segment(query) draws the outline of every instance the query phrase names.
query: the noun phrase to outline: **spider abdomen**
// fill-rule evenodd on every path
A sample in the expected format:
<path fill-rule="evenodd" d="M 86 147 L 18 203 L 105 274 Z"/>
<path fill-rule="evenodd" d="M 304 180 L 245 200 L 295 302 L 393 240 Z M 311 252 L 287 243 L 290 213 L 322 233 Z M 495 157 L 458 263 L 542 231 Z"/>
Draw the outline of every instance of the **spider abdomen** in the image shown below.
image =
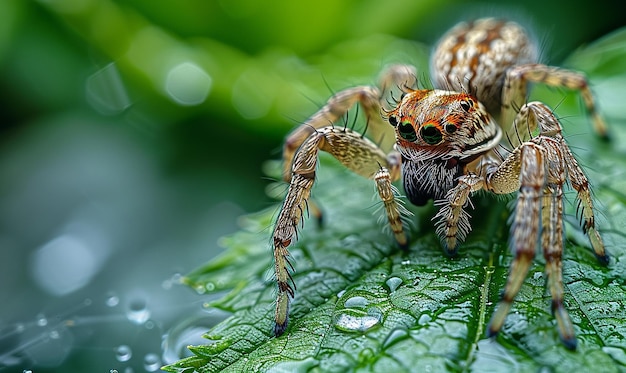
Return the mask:
<path fill-rule="evenodd" d="M 435 87 L 444 89 L 470 93 L 476 96 L 487 108 L 492 114 L 500 111 L 502 87 L 507 70 L 516 65 L 537 62 L 539 54 L 537 44 L 521 26 L 514 22 L 492 18 L 484 18 L 469 22 L 460 23 L 443 36 L 434 51 L 431 61 L 431 67 L 432 77 Z"/>

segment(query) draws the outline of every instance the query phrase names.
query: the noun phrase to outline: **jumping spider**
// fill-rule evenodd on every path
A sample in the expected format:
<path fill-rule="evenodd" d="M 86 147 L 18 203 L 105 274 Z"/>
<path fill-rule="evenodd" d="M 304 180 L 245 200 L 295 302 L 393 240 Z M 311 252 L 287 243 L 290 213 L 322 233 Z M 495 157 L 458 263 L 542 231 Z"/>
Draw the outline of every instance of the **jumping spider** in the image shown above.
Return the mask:
<path fill-rule="evenodd" d="M 607 136 L 607 126 L 595 110 L 594 99 L 583 74 L 538 63 L 538 47 L 519 24 L 504 20 L 486 18 L 457 25 L 444 35 L 434 50 L 431 61 L 431 76 L 435 89 L 416 89 L 416 73 L 413 67 L 401 65 L 389 66 L 382 75 L 380 87 L 360 86 L 338 92 L 316 113 L 289 135 L 284 146 L 284 178 L 290 185 L 273 231 L 273 249 L 278 289 L 275 318 L 275 335 L 283 334 L 287 326 L 290 301 L 295 295 L 287 248 L 295 239 L 315 178 L 319 149 L 328 152 L 355 173 L 374 180 L 392 231 L 399 245 L 407 246 L 407 237 L 402 222 L 403 205 L 399 204 L 393 182 L 402 178 L 407 199 L 419 207 L 431 200 L 440 208 L 433 220 L 445 251 L 453 256 L 470 230 L 469 214 L 465 211 L 472 193 L 482 190 L 498 195 L 518 192 L 509 241 L 514 255 L 502 298 L 488 326 L 488 335 L 494 335 L 500 330 L 533 260 L 538 241 L 545 257 L 545 272 L 560 336 L 566 348 L 575 349 L 576 341 L 573 325 L 563 304 L 562 266 L 563 236 L 563 186 L 567 181 L 577 193 L 582 226 L 599 261 L 607 265 L 608 259 L 603 242 L 595 227 L 594 210 L 588 181 L 562 135 L 561 123 L 543 102 L 526 102 L 528 82 L 564 87 L 579 91 L 592 120 L 594 129 L 600 136 Z M 387 152 L 358 132 L 344 126 L 333 126 L 358 102 L 364 111 L 370 128 L 385 125 L 384 120 L 395 129 L 395 146 Z M 384 98 L 391 87 L 398 87 L 402 94 L 393 107 Z"/>

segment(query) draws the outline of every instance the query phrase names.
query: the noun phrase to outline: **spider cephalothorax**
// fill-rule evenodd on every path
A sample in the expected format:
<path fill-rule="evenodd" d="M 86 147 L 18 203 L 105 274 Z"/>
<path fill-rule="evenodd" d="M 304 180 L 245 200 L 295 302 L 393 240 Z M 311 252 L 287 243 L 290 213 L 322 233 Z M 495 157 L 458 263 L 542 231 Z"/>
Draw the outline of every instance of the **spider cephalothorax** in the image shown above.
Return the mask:
<path fill-rule="evenodd" d="M 544 253 L 547 283 L 561 339 L 568 348 L 575 348 L 576 344 L 573 325 L 563 304 L 562 266 L 563 234 L 563 185 L 570 184 L 577 194 L 582 227 L 601 263 L 606 264 L 608 260 L 602 240 L 595 227 L 594 210 L 588 181 L 561 134 L 561 124 L 550 108 L 540 102 L 526 102 L 526 88 L 528 81 L 579 90 L 592 118 L 595 130 L 601 136 L 606 136 L 606 125 L 595 110 L 594 99 L 582 74 L 538 63 L 536 47 L 520 25 L 508 21 L 486 18 L 458 25 L 445 35 L 435 48 L 431 62 L 432 78 L 436 89 L 411 89 L 416 80 L 415 68 L 403 65 L 389 66 L 382 75 L 380 87 L 398 87 L 404 92 L 393 108 L 386 107 L 385 89 L 368 86 L 353 87 L 339 92 L 286 139 L 284 151 L 284 178 L 290 185 L 273 231 L 273 244 L 276 280 L 278 284 L 275 335 L 283 334 L 287 326 L 290 300 L 295 295 L 287 248 L 294 240 L 314 182 L 319 149 L 328 152 L 355 173 L 374 180 L 394 237 L 401 246 L 406 246 L 407 240 L 402 220 L 403 206 L 397 202 L 393 182 L 402 178 L 407 197 L 413 204 L 422 205 L 433 199 L 439 210 L 434 218 L 436 231 L 448 253 L 454 254 L 471 229 L 469 214 L 465 211 L 472 193 L 482 190 L 497 195 L 517 193 L 517 201 L 512 219 L 510 243 L 514 256 L 502 299 L 489 324 L 488 334 L 493 335 L 500 330 L 532 262 L 537 244 Z M 396 140 L 393 149 L 383 149 L 363 135 L 348 128 L 333 126 L 357 103 L 364 109 L 370 128 L 392 125 Z"/>
<path fill-rule="evenodd" d="M 387 114 L 389 123 L 396 128 L 396 149 L 402 156 L 402 172 L 404 176 L 404 188 L 408 198 L 414 205 L 423 205 L 430 200 L 443 198 L 446 192 L 454 186 L 456 180 L 462 173 L 467 164 L 497 146 L 501 137 L 501 129 L 476 98 L 468 94 L 439 90 L 413 90 L 405 93 L 395 109 Z"/>

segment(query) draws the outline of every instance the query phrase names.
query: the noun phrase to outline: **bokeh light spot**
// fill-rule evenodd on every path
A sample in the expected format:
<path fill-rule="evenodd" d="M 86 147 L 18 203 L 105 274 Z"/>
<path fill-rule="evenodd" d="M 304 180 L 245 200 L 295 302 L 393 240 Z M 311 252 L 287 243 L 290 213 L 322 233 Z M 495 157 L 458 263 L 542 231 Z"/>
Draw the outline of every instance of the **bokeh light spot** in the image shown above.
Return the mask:
<path fill-rule="evenodd" d="M 92 247 L 84 238 L 70 234 L 63 234 L 53 239 L 33 253 L 31 270 L 33 278 L 40 287 L 52 295 L 61 296 L 75 291 L 86 285 L 99 270 L 102 265 L 102 257 L 94 251 L 101 248 Z"/>
<path fill-rule="evenodd" d="M 165 90 L 171 99 L 180 105 L 189 106 L 197 105 L 203 103 L 209 94 L 212 84 L 212 77 L 200 67 L 194 63 L 190 62 L 183 62 L 170 69 L 167 75 L 165 86 Z"/>
<path fill-rule="evenodd" d="M 111 63 L 87 78 L 86 83 L 86 94 L 87 100 L 93 108 L 102 114 L 109 115 L 119 114 L 131 105 L 131 103 L 125 87 L 115 63 Z"/>

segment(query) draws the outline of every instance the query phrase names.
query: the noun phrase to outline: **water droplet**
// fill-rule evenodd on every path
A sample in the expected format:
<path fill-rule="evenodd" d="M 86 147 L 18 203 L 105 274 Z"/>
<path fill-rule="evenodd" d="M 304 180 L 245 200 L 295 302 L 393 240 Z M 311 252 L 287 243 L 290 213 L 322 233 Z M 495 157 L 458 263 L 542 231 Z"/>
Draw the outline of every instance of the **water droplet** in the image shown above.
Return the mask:
<path fill-rule="evenodd" d="M 387 279 L 386 284 L 388 287 L 391 293 L 395 292 L 397 288 L 401 285 L 403 281 L 401 278 L 397 277 L 389 277 L 391 278 Z"/>
<path fill-rule="evenodd" d="M 400 263 L 403 265 L 410 265 L 411 263 L 411 261 L 409 260 L 405 260 Z"/>
<path fill-rule="evenodd" d="M 345 288 L 344 290 L 341 290 L 337 295 L 338 298 L 341 298 L 346 292 Z"/>
<path fill-rule="evenodd" d="M 319 361 L 318 361 L 311 357 L 302 360 L 288 361 L 280 362 L 271 367 L 268 371 L 270 371 L 273 373 L 304 373 L 312 371 L 314 367 L 319 366 Z"/>
<path fill-rule="evenodd" d="M 623 365 L 626 365 L 626 353 L 624 349 L 622 348 L 617 347 L 605 346 L 606 347 L 602 347 L 602 351 L 609 355 L 612 358 L 619 363 Z"/>
<path fill-rule="evenodd" d="M 38 326 L 43 327 L 47 325 L 48 323 L 48 321 L 44 314 L 41 313 L 36 316 L 36 322 Z"/>
<path fill-rule="evenodd" d="M 157 371 L 160 367 L 161 366 L 160 359 L 158 355 L 154 353 L 148 353 L 144 358 L 144 367 L 146 371 L 151 372 Z"/>
<path fill-rule="evenodd" d="M 418 320 L 418 324 L 423 326 L 424 325 L 428 324 L 431 320 L 432 322 L 432 317 L 428 314 L 425 313 L 421 315 Z"/>
<path fill-rule="evenodd" d="M 117 373 L 119 372 L 115 369 L 112 369 L 108 372 L 111 373 Z"/>
<path fill-rule="evenodd" d="M 543 273 L 539 271 L 534 273 L 533 278 L 535 280 L 539 280 L 543 277 Z"/>
<path fill-rule="evenodd" d="M 364 333 L 380 325 L 382 314 L 377 308 L 373 307 L 367 310 L 367 312 L 354 309 L 345 309 L 335 317 L 335 322 L 334 324 L 337 329 L 342 331 L 355 333 Z"/>
<path fill-rule="evenodd" d="M 33 373 L 32 370 L 23 370 L 23 373 Z"/>
<path fill-rule="evenodd" d="M 107 297 L 105 301 L 105 305 L 109 307 L 114 307 L 118 305 L 120 300 L 118 296 L 114 293 L 111 292 L 107 294 Z"/>
<path fill-rule="evenodd" d="M 355 296 L 350 298 L 345 301 L 344 306 L 347 308 L 365 308 L 369 303 L 369 302 L 365 297 L 359 296 Z"/>
<path fill-rule="evenodd" d="M 517 361 L 517 357 L 510 354 L 510 351 L 500 345 L 499 343 L 492 339 L 483 339 L 477 342 L 477 348 L 475 352 L 475 359 L 471 364 L 467 370 L 473 372 L 517 372 L 522 370 Z"/>
<path fill-rule="evenodd" d="M 387 348 L 396 343 L 396 342 L 406 338 L 408 335 L 408 333 L 406 329 L 394 329 L 387 337 L 383 343 L 383 348 Z"/>
<path fill-rule="evenodd" d="M 121 362 L 124 362 L 130 360 L 132 356 L 132 352 L 131 348 L 127 345 L 121 345 L 116 348 L 115 353 L 116 359 Z"/>
<path fill-rule="evenodd" d="M 206 293 L 206 287 L 200 284 L 197 284 L 193 286 L 193 287 L 196 292 L 201 295 Z"/>
<path fill-rule="evenodd" d="M 364 364 L 369 362 L 374 358 L 375 354 L 373 350 L 369 348 L 365 348 L 359 353 L 358 357 L 358 361 Z"/>
<path fill-rule="evenodd" d="M 50 330 L 49 337 L 52 339 L 58 339 L 60 338 L 60 334 L 58 330 L 52 330 L 51 332 Z"/>
<path fill-rule="evenodd" d="M 210 292 L 214 291 L 216 287 L 214 283 L 210 282 L 207 282 L 205 285 L 205 289 L 209 292 Z"/>
<path fill-rule="evenodd" d="M 176 273 L 169 278 L 163 281 L 162 284 L 163 289 L 167 290 L 171 289 L 174 285 L 179 285 L 182 283 L 182 279 L 183 277 L 180 273 Z"/>
<path fill-rule="evenodd" d="M 127 314 L 127 318 L 132 322 L 138 324 L 142 324 L 149 320 L 151 313 L 147 307 L 146 300 L 139 298 L 130 302 L 128 307 Z"/>

